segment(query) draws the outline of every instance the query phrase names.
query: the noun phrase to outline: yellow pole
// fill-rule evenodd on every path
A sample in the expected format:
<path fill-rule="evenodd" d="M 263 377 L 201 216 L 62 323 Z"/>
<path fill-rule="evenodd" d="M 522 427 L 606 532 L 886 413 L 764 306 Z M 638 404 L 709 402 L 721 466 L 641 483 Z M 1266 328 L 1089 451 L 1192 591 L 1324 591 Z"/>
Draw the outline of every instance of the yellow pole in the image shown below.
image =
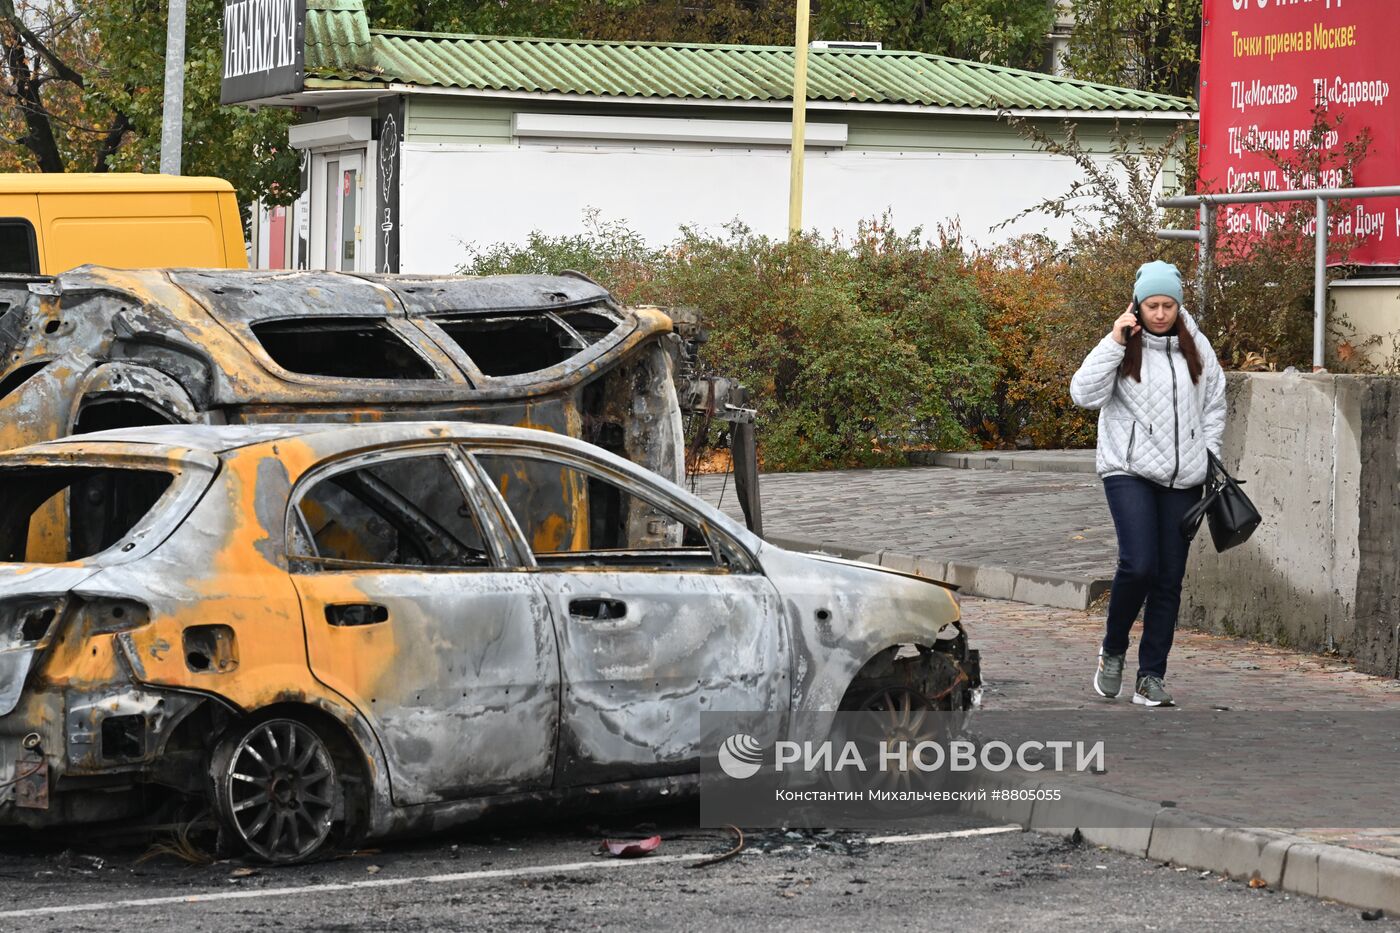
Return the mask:
<path fill-rule="evenodd" d="M 795 47 L 795 62 L 793 100 L 791 163 L 789 211 L 789 229 L 791 234 L 795 235 L 801 232 L 803 195 L 805 140 L 805 107 L 807 92 L 808 39 L 809 29 L 810 0 L 797 0 Z"/>

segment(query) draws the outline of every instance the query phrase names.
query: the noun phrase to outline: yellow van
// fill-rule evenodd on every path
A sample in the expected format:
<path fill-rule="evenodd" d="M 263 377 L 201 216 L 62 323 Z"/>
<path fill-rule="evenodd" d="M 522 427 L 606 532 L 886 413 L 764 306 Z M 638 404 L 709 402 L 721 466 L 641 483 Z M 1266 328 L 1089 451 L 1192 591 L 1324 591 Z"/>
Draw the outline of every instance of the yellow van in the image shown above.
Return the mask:
<path fill-rule="evenodd" d="M 243 229 L 234 190 L 228 182 L 219 178 L 120 173 L 0 173 L 0 273 L 58 274 L 87 263 L 119 268 L 164 267 L 198 267 L 247 268 Z"/>

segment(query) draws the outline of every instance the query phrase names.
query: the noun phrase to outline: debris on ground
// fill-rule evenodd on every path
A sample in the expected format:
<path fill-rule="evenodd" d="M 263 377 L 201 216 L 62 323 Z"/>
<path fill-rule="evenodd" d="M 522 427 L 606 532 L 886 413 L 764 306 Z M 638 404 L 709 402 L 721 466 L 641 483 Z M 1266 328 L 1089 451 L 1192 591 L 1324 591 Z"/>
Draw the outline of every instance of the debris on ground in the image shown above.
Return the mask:
<path fill-rule="evenodd" d="M 840 855 L 853 856 L 865 855 L 869 848 L 866 834 L 854 832 L 839 832 L 829 829 L 819 829 L 800 832 L 776 830 L 749 834 L 745 841 L 745 854 L 784 856 L 792 858 L 804 858 L 820 852 L 828 852 Z"/>
<path fill-rule="evenodd" d="M 614 858 L 633 858 L 646 856 L 657 850 L 660 846 L 662 841 L 661 836 L 655 835 L 641 840 L 604 840 L 601 845 L 602 850 Z"/>
<path fill-rule="evenodd" d="M 731 824 L 724 827 L 737 836 L 735 845 L 727 851 L 716 856 L 693 863 L 690 868 L 699 868 L 714 865 L 728 860 L 740 854 L 745 849 L 745 836 L 741 829 Z"/>
<path fill-rule="evenodd" d="M 100 871 L 106 867 L 106 863 L 104 859 L 98 856 L 78 853 L 71 849 L 61 852 L 57 860 L 59 865 L 71 872 L 79 874 L 90 874 Z"/>

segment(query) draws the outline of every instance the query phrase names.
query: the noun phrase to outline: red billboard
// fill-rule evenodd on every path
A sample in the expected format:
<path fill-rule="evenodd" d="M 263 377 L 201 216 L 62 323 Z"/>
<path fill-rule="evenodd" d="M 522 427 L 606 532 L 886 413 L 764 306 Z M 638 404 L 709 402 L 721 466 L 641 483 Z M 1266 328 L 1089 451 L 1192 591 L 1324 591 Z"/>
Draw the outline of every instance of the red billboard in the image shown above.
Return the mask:
<path fill-rule="evenodd" d="M 1203 191 L 1284 190 L 1290 186 L 1263 150 L 1272 150 L 1285 158 L 1308 145 L 1315 105 L 1325 103 L 1329 117 L 1343 116 L 1339 132 L 1330 134 L 1323 144 L 1334 152 L 1366 127 L 1373 138 L 1370 154 L 1359 165 L 1354 182 L 1356 186 L 1400 185 L 1400 0 L 1204 0 L 1200 105 L 1200 160 Z M 1329 230 L 1360 243 L 1349 260 L 1369 265 L 1400 265 L 1400 198 L 1357 200 L 1344 215 L 1330 217 Z M 1285 205 L 1265 204 L 1221 208 L 1222 231 L 1243 233 L 1261 230 L 1275 220 Z M 1337 187 L 1340 181 L 1335 170 L 1299 180 L 1297 187 Z"/>

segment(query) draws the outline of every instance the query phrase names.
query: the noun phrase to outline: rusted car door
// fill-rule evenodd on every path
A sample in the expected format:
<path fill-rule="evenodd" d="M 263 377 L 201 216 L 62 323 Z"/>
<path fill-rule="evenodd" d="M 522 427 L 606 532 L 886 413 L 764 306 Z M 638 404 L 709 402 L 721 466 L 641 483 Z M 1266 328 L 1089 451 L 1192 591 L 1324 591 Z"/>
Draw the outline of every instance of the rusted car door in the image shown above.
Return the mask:
<path fill-rule="evenodd" d="M 739 547 L 662 489 L 610 471 L 605 465 L 559 453 L 476 448 L 474 459 L 533 552 L 537 578 L 548 596 L 558 631 L 563 679 L 558 785 L 568 786 L 692 771 L 712 737 L 702 735 L 701 713 L 717 711 L 786 711 L 790 699 L 789 646 L 778 591 Z M 763 717 L 756 728 L 772 727 L 773 735 L 755 737 L 765 742 L 777 737 L 778 716 Z"/>
<path fill-rule="evenodd" d="M 311 474 L 295 490 L 288 534 L 293 579 L 301 597 L 310 666 L 318 679 L 347 698 L 372 724 L 387 759 L 394 803 L 404 805 L 550 787 L 553 780 L 560 696 L 557 650 L 549 611 L 535 582 L 514 563 L 497 527 L 482 520 L 472 492 L 473 478 L 450 449 L 417 450 L 357 458 Z"/>

